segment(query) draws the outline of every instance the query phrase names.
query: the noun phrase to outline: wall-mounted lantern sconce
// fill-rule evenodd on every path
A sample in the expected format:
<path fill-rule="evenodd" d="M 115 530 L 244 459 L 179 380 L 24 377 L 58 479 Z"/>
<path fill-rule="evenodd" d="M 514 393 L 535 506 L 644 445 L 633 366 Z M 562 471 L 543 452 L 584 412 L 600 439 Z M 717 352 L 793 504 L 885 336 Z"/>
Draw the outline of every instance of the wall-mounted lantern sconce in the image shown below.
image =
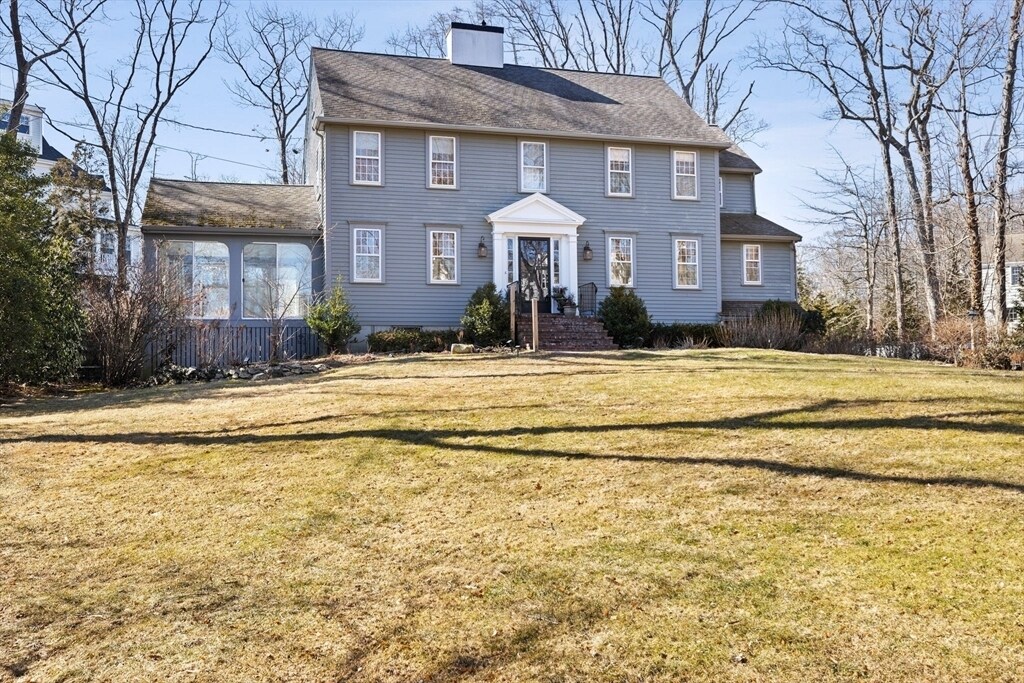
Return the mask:
<path fill-rule="evenodd" d="M 477 256 L 480 258 L 486 258 L 488 255 L 488 249 L 484 241 L 484 237 L 481 237 L 477 250 Z"/>
<path fill-rule="evenodd" d="M 593 251 L 589 244 L 589 241 L 587 241 L 584 246 L 582 254 L 584 261 L 591 261 L 593 258 Z"/>

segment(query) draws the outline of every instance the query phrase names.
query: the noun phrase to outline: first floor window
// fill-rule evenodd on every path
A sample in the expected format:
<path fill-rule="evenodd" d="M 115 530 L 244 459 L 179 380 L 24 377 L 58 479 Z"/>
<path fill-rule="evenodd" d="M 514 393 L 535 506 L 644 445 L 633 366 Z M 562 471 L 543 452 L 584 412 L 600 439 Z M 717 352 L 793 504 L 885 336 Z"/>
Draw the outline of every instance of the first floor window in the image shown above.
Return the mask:
<path fill-rule="evenodd" d="M 545 192 L 547 188 L 546 181 L 546 143 L 529 141 L 523 141 L 521 145 L 521 191 L 528 192 Z"/>
<path fill-rule="evenodd" d="M 453 283 L 457 281 L 457 235 L 456 231 L 438 230 L 431 230 L 430 235 L 430 266 L 431 272 L 430 279 L 431 283 Z"/>
<path fill-rule="evenodd" d="M 632 149 L 624 147 L 609 147 L 607 151 L 608 173 L 608 184 L 607 191 L 609 195 L 624 196 L 632 196 L 632 168 L 631 163 Z"/>
<path fill-rule="evenodd" d="M 697 152 L 681 151 L 673 152 L 674 160 L 674 198 L 681 199 L 695 199 L 697 195 Z"/>
<path fill-rule="evenodd" d="M 229 252 L 226 244 L 210 241 L 169 241 L 163 248 L 162 268 L 164 276 L 177 291 L 192 300 L 192 312 L 195 317 L 217 319 L 229 317 L 230 309 L 229 282 Z"/>
<path fill-rule="evenodd" d="M 430 186 L 441 188 L 456 188 L 456 138 L 452 137 L 430 136 L 429 140 L 430 148 Z"/>
<path fill-rule="evenodd" d="M 250 243 L 243 247 L 242 263 L 243 271 L 243 317 L 248 318 L 262 319 L 277 318 L 300 318 L 305 317 L 312 294 L 311 251 L 307 245 L 288 243 Z"/>
<path fill-rule="evenodd" d="M 360 282 L 382 282 L 382 230 L 378 228 L 356 228 L 353 234 L 354 253 L 353 281 Z"/>
<path fill-rule="evenodd" d="M 1013 266 L 1010 270 L 1010 284 L 1013 286 L 1017 286 L 1024 285 L 1024 266 Z"/>
<path fill-rule="evenodd" d="M 368 184 L 377 185 L 381 184 L 381 163 L 382 155 L 381 134 L 377 132 L 356 131 L 353 135 L 353 182 L 357 184 Z"/>
<path fill-rule="evenodd" d="M 633 239 L 629 237 L 610 237 L 609 242 L 609 276 L 610 286 L 618 286 L 629 287 L 633 286 Z"/>
<path fill-rule="evenodd" d="M 744 245 L 743 250 L 744 284 L 761 284 L 762 280 L 761 273 L 761 249 L 760 245 Z"/>
<path fill-rule="evenodd" d="M 699 287 L 698 241 L 694 239 L 676 239 L 675 243 L 676 263 L 676 287 L 683 288 L 695 288 Z"/>
<path fill-rule="evenodd" d="M 506 259 L 507 283 L 510 284 L 514 281 L 515 275 L 515 242 L 514 238 L 506 238 Z"/>

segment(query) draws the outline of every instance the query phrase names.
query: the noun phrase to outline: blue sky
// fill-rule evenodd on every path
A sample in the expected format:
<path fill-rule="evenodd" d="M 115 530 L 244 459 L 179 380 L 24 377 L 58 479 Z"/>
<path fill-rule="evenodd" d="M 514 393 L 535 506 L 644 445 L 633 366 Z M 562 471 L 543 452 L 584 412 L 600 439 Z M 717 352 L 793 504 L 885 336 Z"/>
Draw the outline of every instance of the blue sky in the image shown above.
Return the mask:
<path fill-rule="evenodd" d="M 853 124 L 822 120 L 827 103 L 820 101 L 801 79 L 772 71 L 743 70 L 742 50 L 759 33 L 769 35 L 782 28 L 776 9 L 765 13 L 741 35 L 737 34 L 723 56 L 735 58 L 736 79 L 756 80 L 753 108 L 771 127 L 745 148 L 765 170 L 757 179 L 759 213 L 811 238 L 822 231 L 801 203 L 816 186 L 812 168 L 835 165 L 831 147 L 840 148 L 851 160 L 870 162 L 873 147 Z M 215 180 L 227 175 L 242 181 L 265 181 L 276 165 L 271 143 L 167 125 L 160 130 L 157 174 L 163 177 L 183 177 L 190 172 L 191 156 L 174 148 L 210 155 L 199 163 L 199 173 Z M 233 78 L 232 69 L 214 56 L 179 96 L 169 117 L 193 124 L 247 133 L 264 123 L 258 112 L 237 105 L 223 87 L 224 80 Z M 410 24 L 421 24 L 434 12 L 452 7 L 454 3 L 431 0 L 351 1 L 329 0 L 287 0 L 289 4 L 316 14 L 353 10 L 365 27 L 365 37 L 356 49 L 383 52 L 387 35 Z M 30 101 L 45 108 L 56 121 L 85 122 L 77 103 L 55 88 L 33 80 Z M 91 42 L 98 63 L 117 59 L 118 20 L 98 29 Z M 14 79 L 10 69 L 0 67 L 0 97 L 9 97 Z M 74 143 L 58 133 L 49 133 L 50 142 L 69 154 Z M 115 3 L 111 14 L 129 10 L 127 3 Z M 69 132 L 88 137 L 87 130 L 68 128 Z M 244 9 L 246 2 L 235 2 L 235 11 Z M 47 77 L 41 69 L 34 74 Z"/>

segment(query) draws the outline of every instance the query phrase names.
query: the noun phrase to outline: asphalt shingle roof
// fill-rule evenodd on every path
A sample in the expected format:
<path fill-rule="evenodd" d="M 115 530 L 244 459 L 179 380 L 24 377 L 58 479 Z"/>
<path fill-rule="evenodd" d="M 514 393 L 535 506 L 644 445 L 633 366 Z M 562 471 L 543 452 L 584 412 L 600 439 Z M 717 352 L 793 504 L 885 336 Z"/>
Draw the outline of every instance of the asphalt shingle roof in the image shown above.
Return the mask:
<path fill-rule="evenodd" d="M 320 217 L 314 187 L 305 185 L 283 185 L 185 181 L 154 178 L 150 183 L 142 218 L 143 226 L 183 226 L 237 228 L 251 228 L 314 229 L 320 227 Z"/>
<path fill-rule="evenodd" d="M 721 170 L 733 169 L 749 171 L 760 173 L 762 170 L 758 164 L 752 160 L 742 148 L 734 144 L 733 146 L 720 152 L 719 161 Z"/>
<path fill-rule="evenodd" d="M 720 218 L 721 232 L 723 236 L 761 237 L 782 238 L 797 241 L 802 239 L 800 235 L 756 214 L 732 214 L 722 213 Z"/>
<path fill-rule="evenodd" d="M 1018 230 L 1024 227 L 1020 226 L 1011 225 L 1006 235 L 1005 252 L 1006 263 L 1015 263 L 1024 262 L 1024 231 L 1016 232 L 1012 230 Z M 983 234 L 981 239 L 982 245 L 982 261 L 987 264 L 995 262 L 995 235 Z"/>
<path fill-rule="evenodd" d="M 418 125 L 437 124 L 460 127 L 528 131 L 539 133 L 613 137 L 641 140 L 653 139 L 726 148 L 733 143 L 719 128 L 707 124 L 661 78 L 552 69 L 511 65 L 498 68 L 452 65 L 447 59 L 423 58 L 318 49 L 313 50 L 313 67 L 322 101 L 323 115 L 326 119 L 402 123 Z"/>

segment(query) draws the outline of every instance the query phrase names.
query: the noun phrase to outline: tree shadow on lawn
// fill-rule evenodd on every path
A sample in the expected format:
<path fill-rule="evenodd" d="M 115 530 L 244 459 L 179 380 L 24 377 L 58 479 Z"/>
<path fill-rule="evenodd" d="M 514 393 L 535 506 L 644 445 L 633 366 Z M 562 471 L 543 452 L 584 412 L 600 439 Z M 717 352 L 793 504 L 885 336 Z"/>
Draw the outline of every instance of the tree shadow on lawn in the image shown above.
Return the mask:
<path fill-rule="evenodd" d="M 232 446 L 296 442 L 327 442 L 354 439 L 378 439 L 406 445 L 431 446 L 441 450 L 486 452 L 505 455 L 585 460 L 613 460 L 626 462 L 680 465 L 701 465 L 739 469 L 759 469 L 787 476 L 810 476 L 879 483 L 901 483 L 979 488 L 988 487 L 1024 493 L 1024 484 L 974 477 L 890 475 L 825 466 L 801 465 L 760 458 L 712 457 L 618 453 L 591 453 L 580 451 L 491 445 L 467 440 L 522 436 L 571 435 L 638 431 L 661 432 L 676 430 L 780 430 L 801 429 L 890 430 L 901 429 L 958 431 L 970 433 L 1020 435 L 1024 429 L 1024 410 L 991 410 L 963 411 L 941 415 L 918 415 L 906 417 L 830 418 L 815 421 L 806 419 L 780 419 L 857 407 L 914 401 L 875 401 L 830 399 L 805 406 L 760 412 L 742 416 L 632 424 L 616 423 L 589 425 L 570 424 L 504 427 L 491 429 L 414 429 L 386 428 L 271 434 L 252 431 L 210 432 L 143 432 L 112 434 L 44 434 L 0 439 L 0 444 L 17 442 L 149 445 Z M 287 426 L 338 419 L 327 416 L 279 424 Z M 962 418 L 1013 416 L 1021 419 L 977 422 Z M 940 399 L 918 399 L 925 403 Z"/>

